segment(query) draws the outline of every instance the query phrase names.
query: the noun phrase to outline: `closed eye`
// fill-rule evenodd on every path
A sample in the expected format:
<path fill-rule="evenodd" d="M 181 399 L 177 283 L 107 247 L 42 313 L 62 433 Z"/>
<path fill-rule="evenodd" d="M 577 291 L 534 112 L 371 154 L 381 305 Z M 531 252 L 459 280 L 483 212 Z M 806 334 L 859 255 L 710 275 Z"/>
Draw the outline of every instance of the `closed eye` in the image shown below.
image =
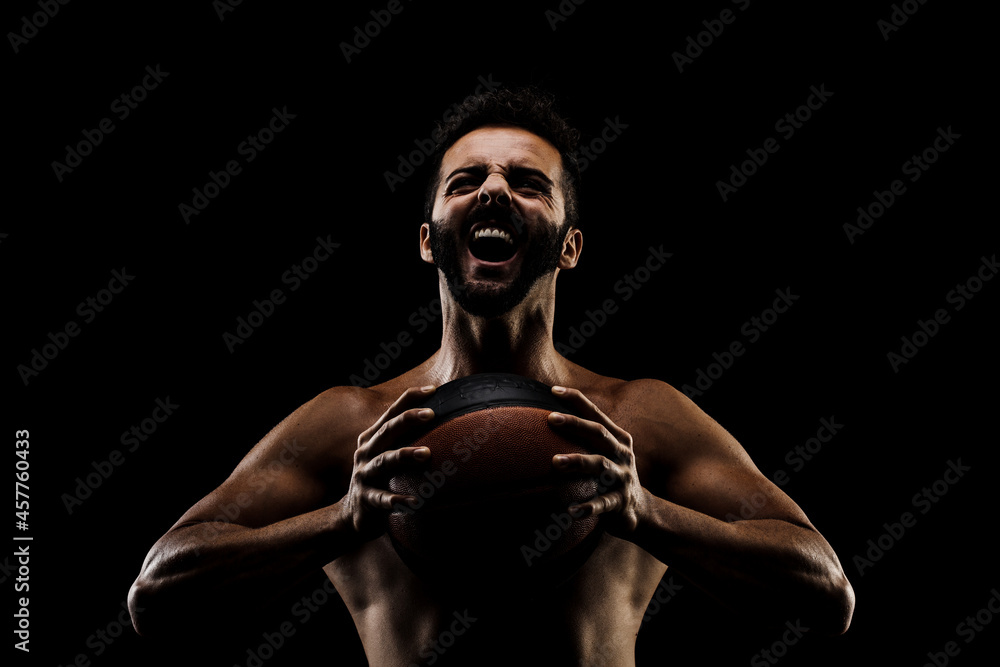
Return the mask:
<path fill-rule="evenodd" d="M 521 191 L 527 191 L 533 193 L 548 193 L 548 187 L 543 183 L 535 179 L 528 179 L 520 179 L 514 183 L 514 188 Z"/>
<path fill-rule="evenodd" d="M 477 189 L 482 185 L 480 180 L 469 177 L 461 177 L 451 182 L 447 189 L 447 193 L 451 194 L 456 192 L 463 193 Z"/>

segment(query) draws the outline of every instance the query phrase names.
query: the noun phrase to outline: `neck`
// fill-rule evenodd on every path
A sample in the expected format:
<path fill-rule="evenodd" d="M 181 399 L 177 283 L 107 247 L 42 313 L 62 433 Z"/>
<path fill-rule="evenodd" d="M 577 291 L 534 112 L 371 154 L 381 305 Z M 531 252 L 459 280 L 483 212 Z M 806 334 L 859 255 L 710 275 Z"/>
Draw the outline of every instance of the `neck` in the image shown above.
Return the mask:
<path fill-rule="evenodd" d="M 554 310 L 555 280 L 550 282 L 540 281 L 521 304 L 503 315 L 491 319 L 469 314 L 456 303 L 445 284 L 441 285 L 442 318 L 443 328 L 441 349 L 428 360 L 430 364 L 429 374 L 439 384 L 475 373 L 492 372 L 514 373 L 552 384 L 563 382 L 569 362 L 555 351 L 552 337 Z"/>

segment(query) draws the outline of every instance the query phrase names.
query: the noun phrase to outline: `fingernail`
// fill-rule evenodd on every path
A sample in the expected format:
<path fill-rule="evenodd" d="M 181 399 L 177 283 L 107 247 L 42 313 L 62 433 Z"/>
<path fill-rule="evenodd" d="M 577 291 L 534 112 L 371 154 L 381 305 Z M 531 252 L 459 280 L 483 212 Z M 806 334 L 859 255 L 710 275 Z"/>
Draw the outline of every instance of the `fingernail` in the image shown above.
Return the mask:
<path fill-rule="evenodd" d="M 560 424 L 566 422 L 566 416 L 560 413 L 554 412 L 551 413 L 549 418 L 551 423 Z"/>
<path fill-rule="evenodd" d="M 558 467 L 565 467 L 568 465 L 569 461 L 568 457 L 564 455 L 556 455 L 554 458 L 554 464 Z"/>
<path fill-rule="evenodd" d="M 572 506 L 568 510 L 572 518 L 577 518 L 583 516 L 584 512 L 583 508 L 579 506 Z"/>
<path fill-rule="evenodd" d="M 429 458 L 431 454 L 430 449 L 426 447 L 422 447 L 415 450 L 413 454 L 414 458 L 418 460 L 425 460 Z"/>
<path fill-rule="evenodd" d="M 418 418 L 422 420 L 427 420 L 432 419 L 434 415 L 433 410 L 426 408 L 419 410 L 417 414 Z"/>
<path fill-rule="evenodd" d="M 552 386 L 552 392 L 558 394 L 563 394 L 567 391 L 566 387 L 556 385 L 558 386 Z"/>
<path fill-rule="evenodd" d="M 435 388 L 435 386 L 433 385 L 426 385 L 422 387 L 421 386 L 420 391 L 423 393 L 428 393 L 432 392 Z"/>

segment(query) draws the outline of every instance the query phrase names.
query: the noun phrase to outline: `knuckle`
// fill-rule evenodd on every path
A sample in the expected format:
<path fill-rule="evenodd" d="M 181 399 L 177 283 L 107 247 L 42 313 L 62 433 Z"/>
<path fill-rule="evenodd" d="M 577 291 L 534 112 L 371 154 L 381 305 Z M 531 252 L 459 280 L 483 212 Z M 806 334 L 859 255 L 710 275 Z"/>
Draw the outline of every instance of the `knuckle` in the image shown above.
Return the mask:
<path fill-rule="evenodd" d="M 390 426 L 391 421 L 387 421 L 382 423 L 375 433 L 372 439 L 378 439 L 384 437 Z"/>
<path fill-rule="evenodd" d="M 359 449 L 365 446 L 365 445 L 371 437 L 374 427 L 370 427 L 360 433 L 357 439 L 357 448 Z"/>

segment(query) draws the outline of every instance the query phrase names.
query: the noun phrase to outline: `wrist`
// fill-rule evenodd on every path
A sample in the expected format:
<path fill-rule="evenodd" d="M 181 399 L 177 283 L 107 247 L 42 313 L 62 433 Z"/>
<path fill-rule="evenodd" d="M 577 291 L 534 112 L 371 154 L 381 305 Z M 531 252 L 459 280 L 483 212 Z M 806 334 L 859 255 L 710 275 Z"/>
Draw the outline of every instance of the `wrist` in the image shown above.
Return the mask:
<path fill-rule="evenodd" d="M 653 553 L 658 550 L 654 546 L 663 542 L 665 528 L 661 524 L 659 506 L 666 502 L 653 494 L 643 487 L 641 496 L 636 508 L 637 523 L 629 538 L 635 544 L 648 552 Z"/>
<path fill-rule="evenodd" d="M 361 546 L 363 542 L 354 522 L 354 513 L 349 509 L 346 497 L 324 509 L 328 513 L 325 518 L 323 532 L 325 540 L 334 554 L 334 558 L 354 550 Z"/>

